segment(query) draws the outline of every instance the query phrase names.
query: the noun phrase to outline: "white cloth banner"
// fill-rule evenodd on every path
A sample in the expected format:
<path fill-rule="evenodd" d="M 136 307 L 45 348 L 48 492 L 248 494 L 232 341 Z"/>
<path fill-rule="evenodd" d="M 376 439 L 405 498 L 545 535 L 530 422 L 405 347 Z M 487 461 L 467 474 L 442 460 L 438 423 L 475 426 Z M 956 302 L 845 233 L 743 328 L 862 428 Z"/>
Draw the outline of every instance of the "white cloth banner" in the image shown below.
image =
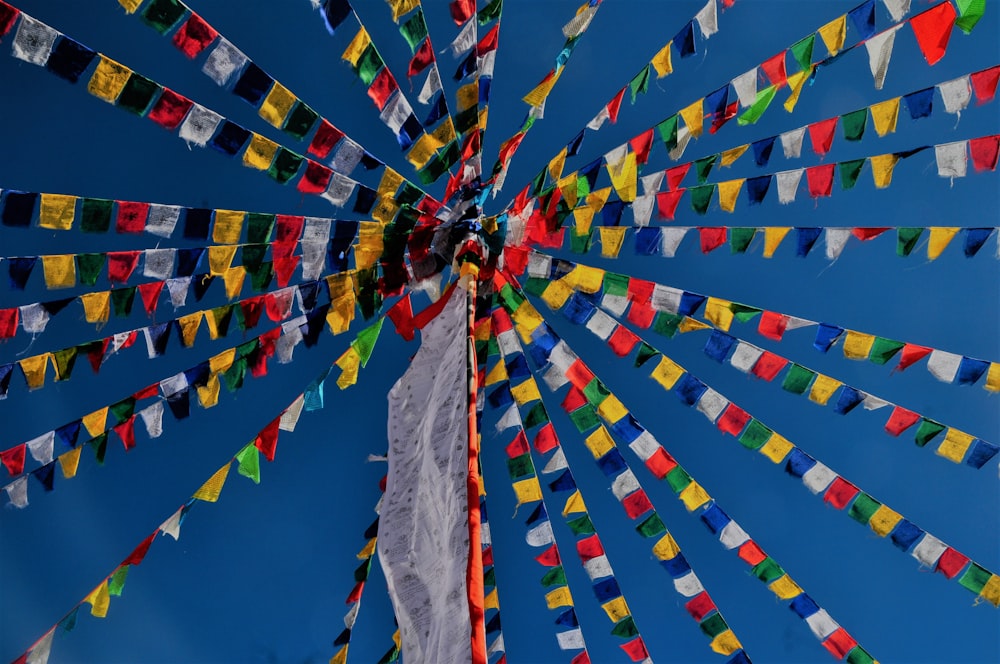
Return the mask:
<path fill-rule="evenodd" d="M 407 370 L 389 393 L 388 431 L 389 445 L 387 483 L 378 529 L 378 554 L 400 629 L 404 661 L 445 664 L 471 661 L 471 627 L 466 580 L 469 551 L 467 472 L 468 468 L 467 349 L 466 292 L 455 290 L 439 315 L 423 329 L 421 345 Z"/>

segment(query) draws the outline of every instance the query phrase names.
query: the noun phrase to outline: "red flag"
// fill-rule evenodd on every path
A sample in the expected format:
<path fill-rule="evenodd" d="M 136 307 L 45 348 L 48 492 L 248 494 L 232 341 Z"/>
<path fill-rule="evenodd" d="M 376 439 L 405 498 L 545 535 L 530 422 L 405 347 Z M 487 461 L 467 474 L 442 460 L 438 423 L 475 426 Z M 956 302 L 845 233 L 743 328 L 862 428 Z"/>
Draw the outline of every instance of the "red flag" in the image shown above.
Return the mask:
<path fill-rule="evenodd" d="M 619 646 L 627 653 L 633 662 L 638 662 L 650 657 L 641 636 Z"/>
<path fill-rule="evenodd" d="M 0 452 L 0 461 L 7 469 L 11 476 L 16 476 L 21 474 L 24 468 L 26 444 L 22 444 L 15 447 Z"/>
<path fill-rule="evenodd" d="M 148 203 L 121 201 L 117 201 L 116 233 L 140 233 L 144 231 L 149 207 Z"/>
<path fill-rule="evenodd" d="M 587 400 L 582 391 L 575 387 L 571 387 L 560 405 L 568 414 L 587 404 Z"/>
<path fill-rule="evenodd" d="M 588 653 L 585 649 L 572 659 L 570 664 L 592 664 Z"/>
<path fill-rule="evenodd" d="M 940 572 L 950 579 L 952 579 L 963 569 L 970 559 L 963 554 L 950 547 L 948 547 L 942 554 L 939 559 L 936 566 L 936 571 Z"/>
<path fill-rule="evenodd" d="M 690 162 L 665 170 L 665 172 L 668 190 L 676 190 L 688 172 L 691 166 Z"/>
<path fill-rule="evenodd" d="M 676 209 L 681 198 L 687 189 L 678 189 L 666 192 L 660 192 L 656 194 L 657 208 L 657 213 L 659 218 L 673 221 Z"/>
<path fill-rule="evenodd" d="M 629 143 L 633 151 L 636 155 L 636 160 L 637 164 L 642 165 L 646 164 L 648 160 L 648 156 L 653 142 L 653 130 L 649 129 L 630 140 Z"/>
<path fill-rule="evenodd" d="M 168 88 L 164 88 L 160 97 L 148 114 L 148 118 L 169 131 L 176 129 L 193 105 L 192 101 L 186 97 Z"/>
<path fill-rule="evenodd" d="M 759 320 L 758 332 L 762 335 L 768 338 L 780 341 L 786 329 L 788 321 L 788 316 L 779 313 L 768 311 L 763 311 Z"/>
<path fill-rule="evenodd" d="M 624 326 L 618 325 L 609 338 L 607 343 L 616 355 L 620 357 L 625 357 L 632 351 L 639 340 L 637 336 Z"/>
<path fill-rule="evenodd" d="M 121 251 L 119 252 L 107 252 L 108 279 L 112 283 L 126 283 L 137 266 L 140 251 Z"/>
<path fill-rule="evenodd" d="M 534 446 L 537 451 L 541 453 L 546 453 L 551 450 L 556 448 L 560 445 L 553 426 L 550 421 L 544 425 L 537 433 L 534 440 Z"/>
<path fill-rule="evenodd" d="M 759 546 L 752 540 L 748 540 L 741 545 L 738 550 L 738 556 L 750 566 L 755 566 L 768 557 Z"/>
<path fill-rule="evenodd" d="M 971 85 L 975 93 L 977 101 L 977 105 L 982 105 L 992 100 L 995 94 L 1000 76 L 1000 64 L 993 67 L 970 74 Z"/>
<path fill-rule="evenodd" d="M 829 197 L 832 192 L 832 185 L 836 163 L 805 168 L 810 196 L 814 198 L 825 197 Z"/>
<path fill-rule="evenodd" d="M 735 437 L 739 434 L 750 419 L 750 415 L 746 411 L 731 402 L 717 422 L 717 427 L 722 431 Z"/>
<path fill-rule="evenodd" d="M 245 329 L 251 329 L 256 327 L 263 312 L 265 300 L 264 296 L 256 296 L 246 299 L 240 302 L 240 306 L 244 321 Z"/>
<path fill-rule="evenodd" d="M 276 216 L 277 229 L 275 242 L 296 242 L 300 239 L 304 225 L 304 216 L 284 215 L 280 214 Z"/>
<path fill-rule="evenodd" d="M 577 541 L 576 546 L 581 560 L 586 561 L 604 555 L 605 552 L 597 534 L 594 534 Z"/>
<path fill-rule="evenodd" d="M 991 171 L 996 170 L 998 159 L 998 148 L 1000 148 L 1000 135 L 991 136 L 972 139 L 969 142 L 970 153 L 972 157 L 973 165 L 976 171 Z"/>
<path fill-rule="evenodd" d="M 352 604 L 357 602 L 361 597 L 365 583 L 363 580 L 355 585 L 344 603 L 348 604 Z"/>
<path fill-rule="evenodd" d="M 829 636 L 822 644 L 836 659 L 843 660 L 852 649 L 858 645 L 857 641 L 841 626 Z"/>
<path fill-rule="evenodd" d="M 218 36 L 218 32 L 207 23 L 197 14 L 192 12 L 188 19 L 175 34 L 172 40 L 175 47 L 181 51 L 189 58 L 194 58 L 212 42 Z"/>
<path fill-rule="evenodd" d="M 536 561 L 543 566 L 552 567 L 556 566 L 560 564 L 560 560 L 558 552 L 557 545 L 555 543 L 539 555 L 535 557 Z M 484 564 L 486 564 L 485 559 L 484 560 Z"/>
<path fill-rule="evenodd" d="M 138 290 L 144 306 L 145 310 L 149 316 L 153 316 L 157 308 L 160 294 L 161 294 L 165 282 L 158 281 L 145 283 L 138 286 Z"/>
<path fill-rule="evenodd" d="M 278 440 L 278 433 L 280 421 L 280 417 L 270 422 L 257 436 L 254 443 L 258 450 L 262 453 L 269 462 L 273 461 Z"/>
<path fill-rule="evenodd" d="M 154 383 L 133 393 L 132 398 L 138 401 L 138 400 L 157 397 L 159 393 L 159 383 Z"/>
<path fill-rule="evenodd" d="M 0 339 L 14 338 L 19 322 L 19 308 L 14 308 L 0 309 Z"/>
<path fill-rule="evenodd" d="M 777 375 L 787 364 L 788 360 L 768 351 L 764 351 L 755 363 L 752 369 L 752 373 L 757 377 L 769 381 L 773 380 Z"/>
<path fill-rule="evenodd" d="M 476 53 L 480 56 L 486 53 L 496 50 L 498 47 L 498 39 L 499 23 L 497 23 L 485 36 L 481 38 L 476 48 Z"/>
<path fill-rule="evenodd" d="M 301 256 L 296 255 L 273 259 L 273 265 L 277 282 L 279 287 L 283 288 L 288 286 L 293 274 L 301 259 Z"/>
<path fill-rule="evenodd" d="M 699 227 L 698 230 L 700 238 L 701 250 L 703 254 L 707 254 L 726 243 L 727 235 L 727 227 Z"/>
<path fill-rule="evenodd" d="M 640 488 L 634 492 L 623 498 L 621 502 L 629 518 L 635 519 L 654 508 L 644 490 Z"/>
<path fill-rule="evenodd" d="M 572 384 L 580 390 L 582 390 L 594 379 L 594 375 L 579 358 L 573 362 L 573 364 L 567 369 L 566 376 Z"/>
<path fill-rule="evenodd" d="M 612 124 L 616 123 L 623 98 L 626 88 L 622 88 L 612 100 L 607 104 L 607 108 L 609 119 Z"/>
<path fill-rule="evenodd" d="M 135 447 L 134 424 L 135 415 L 133 415 L 123 422 L 113 427 L 114 432 L 118 435 L 121 440 L 126 451 L 129 451 Z"/>
<path fill-rule="evenodd" d="M 310 144 L 308 152 L 321 159 L 327 157 L 333 148 L 344 137 L 344 133 L 332 125 L 329 121 L 323 118 Z"/>
<path fill-rule="evenodd" d="M 520 429 L 514 439 L 506 446 L 505 451 L 509 458 L 515 458 L 529 452 L 528 441 L 526 435 L 523 429 Z"/>
<path fill-rule="evenodd" d="M 159 530 L 157 529 L 137 546 L 122 563 L 122 565 L 140 565 L 148 551 Z"/>
<path fill-rule="evenodd" d="M 426 38 L 421 44 L 411 59 L 408 67 L 407 76 L 410 77 L 417 75 L 434 62 L 434 55 L 429 38 Z"/>
<path fill-rule="evenodd" d="M 656 310 L 647 302 L 633 302 L 627 314 L 628 320 L 638 326 L 644 329 L 648 329 L 656 315 Z"/>
<path fill-rule="evenodd" d="M 899 406 L 895 406 L 884 428 L 890 435 L 897 436 L 920 420 L 922 418 L 919 414 Z"/>
<path fill-rule="evenodd" d="M 0 37 L 6 35 L 16 20 L 21 11 L 0 0 Z"/>
<path fill-rule="evenodd" d="M 451 15 L 456 24 L 460 26 L 470 19 L 476 12 L 476 4 L 475 0 L 453 0 L 449 7 Z"/>
<path fill-rule="evenodd" d="M 867 228 L 860 227 L 852 229 L 851 234 L 862 241 L 867 241 L 877 237 L 889 229 L 885 227 L 877 227 Z"/>
<path fill-rule="evenodd" d="M 525 271 L 527 267 L 528 257 L 528 250 L 524 247 L 514 247 L 510 246 L 504 248 L 503 254 L 505 262 L 505 268 L 515 275 L 522 275 Z"/>
<path fill-rule="evenodd" d="M 379 111 L 383 110 L 388 100 L 398 89 L 398 84 L 387 67 L 383 67 L 379 72 L 366 93 L 372 99 Z"/>
<path fill-rule="evenodd" d="M 854 498 L 859 492 L 858 488 L 843 478 L 838 476 L 826 491 L 823 498 L 825 502 L 829 503 L 838 509 L 844 509 Z"/>
<path fill-rule="evenodd" d="M 644 462 L 648 469 L 659 479 L 663 479 L 671 470 L 677 466 L 677 462 L 661 446 Z"/>
<path fill-rule="evenodd" d="M 763 62 L 760 66 L 772 84 L 777 88 L 784 86 L 787 81 L 787 77 L 785 65 L 785 59 L 786 51 L 780 53 L 775 55 Z"/>
<path fill-rule="evenodd" d="M 412 341 L 414 338 L 414 317 L 409 293 L 399 300 L 387 311 L 387 315 L 393 323 L 399 335 L 407 341 Z"/>
<path fill-rule="evenodd" d="M 716 609 L 714 602 L 708 594 L 707 591 L 703 591 L 690 600 L 685 604 L 685 608 L 696 622 L 701 622 L 705 616 Z"/>
<path fill-rule="evenodd" d="M 906 342 L 902 350 L 899 363 L 896 369 L 901 371 L 907 368 L 927 355 L 931 353 L 932 349 L 927 347 L 920 346 Z"/>
<path fill-rule="evenodd" d="M 910 23 L 922 52 L 929 65 L 934 65 L 943 57 L 946 51 L 952 29 L 957 16 L 956 12 L 951 2 L 945 1 L 911 18 Z"/>
<path fill-rule="evenodd" d="M 655 288 L 654 282 L 636 278 L 630 276 L 627 287 L 628 299 L 635 304 L 642 304 L 650 301 Z"/>
<path fill-rule="evenodd" d="M 307 166 L 304 174 L 297 184 L 298 191 L 309 194 L 319 194 L 326 191 L 332 177 L 332 170 L 319 163 L 307 158 Z"/>
<path fill-rule="evenodd" d="M 835 116 L 826 120 L 820 121 L 809 125 L 808 129 L 814 152 L 819 155 L 826 155 L 831 148 L 835 130 L 839 116 Z"/>

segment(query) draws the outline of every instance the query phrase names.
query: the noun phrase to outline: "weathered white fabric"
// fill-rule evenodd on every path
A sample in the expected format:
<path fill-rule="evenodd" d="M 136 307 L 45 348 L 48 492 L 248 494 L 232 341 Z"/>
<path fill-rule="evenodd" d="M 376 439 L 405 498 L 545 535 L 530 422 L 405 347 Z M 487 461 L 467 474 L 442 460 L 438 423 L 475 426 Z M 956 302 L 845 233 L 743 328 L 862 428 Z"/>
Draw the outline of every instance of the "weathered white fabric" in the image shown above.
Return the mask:
<path fill-rule="evenodd" d="M 220 86 L 224 86 L 228 84 L 234 73 L 240 71 L 249 61 L 246 55 L 222 36 L 207 58 L 202 68 L 202 72 L 208 76 Z"/>

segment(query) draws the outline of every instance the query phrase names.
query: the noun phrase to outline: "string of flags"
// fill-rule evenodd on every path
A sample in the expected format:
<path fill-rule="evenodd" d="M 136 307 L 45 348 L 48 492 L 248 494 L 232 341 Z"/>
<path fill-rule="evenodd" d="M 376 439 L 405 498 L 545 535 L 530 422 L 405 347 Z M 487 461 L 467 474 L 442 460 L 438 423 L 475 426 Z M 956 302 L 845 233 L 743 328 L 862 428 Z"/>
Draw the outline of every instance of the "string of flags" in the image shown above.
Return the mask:
<path fill-rule="evenodd" d="M 1000 577 L 973 561 L 869 494 L 847 479 L 805 452 L 775 430 L 768 426 L 703 382 L 640 337 L 642 344 L 635 360 L 637 369 L 656 359 L 650 377 L 665 390 L 674 393 L 683 404 L 695 407 L 722 432 L 733 436 L 745 448 L 758 451 L 777 465 L 784 464 L 785 473 L 802 480 L 804 487 L 830 505 L 870 528 L 881 537 L 888 537 L 897 548 L 912 555 L 921 565 L 938 571 L 996 606 L 1000 606 Z M 539 327 L 551 338 L 548 343 L 554 347 L 558 339 L 527 299 L 508 288 L 504 304 L 519 314 L 511 317 L 525 327 L 521 338 L 533 339 L 533 331 Z M 579 390 L 593 379 L 593 375 L 575 355 L 557 356 L 556 361 L 566 365 L 560 369 Z M 967 441 L 955 440 L 948 444 L 957 447 Z M 553 355 L 550 351 L 547 359 L 551 364 Z M 634 430 L 630 435 L 633 440 L 637 434 Z"/>
<path fill-rule="evenodd" d="M 376 551 L 378 520 L 377 515 L 375 520 L 367 528 L 364 533 L 366 544 L 355 556 L 362 562 L 354 571 L 354 584 L 345 601 L 349 608 L 343 619 L 345 627 L 332 643 L 337 650 L 330 660 L 331 664 L 346 664 L 352 632 L 360 610 L 361 602 L 373 559 Z M 382 492 L 380 486 L 380 498 L 376 510 L 376 515 L 381 504 Z"/>
<path fill-rule="evenodd" d="M 572 491 L 562 512 L 567 524 L 577 538 L 577 551 L 592 583 L 595 595 L 614 626 L 612 633 L 622 638 L 637 637 L 643 648 L 632 640 L 621 647 L 634 658 L 648 656 L 624 596 L 612 597 L 607 588 L 620 592 L 611 566 L 586 507 L 583 497 L 551 423 L 510 318 L 506 311 L 498 308 L 493 314 L 501 358 L 483 382 L 492 390 L 488 398 L 495 408 L 506 408 L 497 429 L 516 427 L 515 438 L 506 449 L 509 473 L 519 504 L 531 498 L 542 501 L 529 518 L 528 542 L 533 546 L 549 546 L 554 538 L 540 489 L 519 408 L 530 409 L 524 420 L 546 421 L 534 440 L 538 454 L 551 454 L 542 472 L 547 475 L 559 474 L 548 485 L 553 492 Z M 586 445 L 611 484 L 612 492 L 622 505 L 628 517 L 637 522 L 636 532 L 646 539 L 657 538 L 651 550 L 673 579 L 675 588 L 684 599 L 687 609 L 709 640 L 713 651 L 730 657 L 729 662 L 749 662 L 739 641 L 700 582 L 629 467 L 615 447 L 607 431 L 601 428 L 586 439 Z"/>
<path fill-rule="evenodd" d="M 734 321 L 749 323 L 758 318 L 757 333 L 779 342 L 789 330 L 816 327 L 813 348 L 824 353 L 841 341 L 845 359 L 866 360 L 883 366 L 899 353 L 900 358 L 895 370 L 902 371 L 926 357 L 928 372 L 943 382 L 972 385 L 985 376 L 984 389 L 995 392 L 1000 390 L 1000 364 L 913 343 L 893 339 L 846 328 L 833 323 L 819 322 L 724 299 L 683 290 L 559 259 L 534 251 L 526 264 L 509 266 L 513 273 L 519 275 L 527 271 L 529 281 L 552 279 L 553 286 L 534 281 L 539 293 L 553 309 L 560 308 L 574 289 L 590 294 L 603 293 L 608 309 L 617 315 L 622 315 L 630 305 L 629 320 L 644 328 L 649 327 L 660 313 L 683 317 L 700 316 L 720 330 L 728 333 Z M 659 323 L 661 330 L 680 323 Z"/>
<path fill-rule="evenodd" d="M 500 298 L 519 335 L 528 345 L 536 364 L 546 366 L 544 382 L 553 393 L 567 383 L 571 385 L 562 405 L 582 435 L 592 431 L 586 440 L 588 448 L 596 441 L 604 441 L 591 451 L 596 458 L 618 458 L 625 474 L 637 485 L 638 481 L 618 450 L 616 439 L 629 446 L 657 478 L 668 482 L 689 513 L 696 514 L 727 550 L 736 550 L 738 556 L 751 567 L 751 573 L 765 584 L 781 600 L 790 601 L 789 608 L 805 621 L 816 637 L 836 659 L 842 659 L 850 653 L 852 662 L 875 662 L 873 658 L 794 581 L 774 558 L 767 555 L 755 540 L 723 511 L 707 492 L 628 411 L 625 407 L 544 321 L 529 331 L 540 318 L 510 281 L 500 277 L 497 284 L 503 283 Z M 697 620 L 715 606 L 693 574 L 668 532 L 653 549 L 657 559 L 674 558 L 673 562 L 663 562 L 664 567 L 674 575 L 677 590 L 691 599 L 685 607 Z M 718 624 L 722 615 L 700 620 L 704 633 L 711 634 L 704 624 Z M 749 661 L 741 649 L 735 653 L 735 661 Z M 718 651 L 726 654 L 725 640 L 721 640 Z M 611 433 L 601 423 L 602 419 Z"/>

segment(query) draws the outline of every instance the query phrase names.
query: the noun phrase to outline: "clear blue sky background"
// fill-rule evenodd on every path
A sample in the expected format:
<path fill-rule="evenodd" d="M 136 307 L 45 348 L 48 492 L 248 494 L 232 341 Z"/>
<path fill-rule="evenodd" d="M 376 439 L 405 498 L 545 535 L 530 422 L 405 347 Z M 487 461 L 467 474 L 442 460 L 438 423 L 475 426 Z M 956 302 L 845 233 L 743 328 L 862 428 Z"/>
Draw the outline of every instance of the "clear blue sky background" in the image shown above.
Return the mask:
<path fill-rule="evenodd" d="M 385 450 L 385 395 L 416 350 L 387 329 L 357 386 L 343 393 L 330 383 L 324 411 L 303 415 L 298 431 L 282 435 L 275 462 L 264 467 L 260 487 L 232 473 L 218 505 L 197 505 L 183 525 L 180 542 L 159 538 L 103 622 L 82 613 L 75 632 L 57 637 L 52 662 L 321 662 L 332 656 L 365 527 L 371 522 L 384 467 L 364 460 Z M 1000 622 L 992 606 L 973 606 L 973 596 L 818 500 L 767 460 L 743 449 L 557 314 L 552 323 L 674 455 L 815 600 L 882 662 L 987 662 L 1000 660 Z M 314 349 L 298 348 L 292 365 L 270 364 L 270 374 L 179 423 L 166 416 L 164 437 L 151 441 L 140 430 L 137 449 L 126 455 L 113 439 L 103 468 L 85 450 L 78 477 L 45 496 L 33 482 L 29 509 L 0 512 L 0 659 L 12 660 L 52 625 L 344 350 L 349 338 L 325 335 Z M 730 256 L 726 247 L 703 257 L 690 237 L 675 259 L 633 257 L 628 243 L 617 262 L 586 261 L 678 287 L 984 359 L 1000 359 L 996 235 L 975 259 L 962 257 L 961 236 L 933 263 L 919 247 L 909 259 L 895 257 L 895 239 L 889 234 L 863 245 L 853 239 L 837 262 L 829 264 L 820 244 L 806 260 L 794 257 L 793 236 L 767 261 L 757 240 L 746 256 Z M 0 187 L 192 206 L 323 216 L 339 214 L 325 202 L 282 187 L 212 151 L 191 150 L 175 136 L 98 100 L 37 67 L 6 57 L 0 59 Z M 990 570 L 1000 568 L 996 461 L 977 472 L 881 432 L 888 410 L 840 415 L 712 362 L 701 351 L 704 335 L 651 341 L 814 456 Z M 191 6 L 267 71 L 404 175 L 409 168 L 340 54 L 354 32 L 347 26 L 331 38 L 307 2 L 204 1 Z M 656 0 L 608 0 L 588 32 L 511 169 L 507 189 L 486 211 L 497 212 L 704 3 Z M 812 226 L 995 226 L 1000 188 L 996 173 L 974 174 L 953 184 L 937 176 L 932 150 L 898 164 L 891 188 L 875 191 L 867 167 L 855 189 L 814 203 L 801 187 L 797 203 L 781 207 L 773 190 L 764 205 L 697 217 L 687 208 L 678 213 L 677 225 Z M 715 89 L 855 6 L 851 3 L 741 0 L 720 17 L 720 32 L 630 107 L 626 101 L 618 124 L 588 136 L 574 169 Z M 776 103 L 756 127 L 727 127 L 690 145 L 685 162 L 994 65 L 1000 55 L 1000 18 L 993 10 L 969 37 L 955 31 L 946 57 L 927 67 L 908 27 L 899 32 L 884 90 L 874 90 L 863 48 L 822 70 L 791 116 Z M 686 613 L 669 580 L 626 519 L 553 398 L 548 400 L 570 461 L 642 635 L 657 661 L 719 661 Z M 640 481 L 750 655 L 760 662 L 830 661 L 806 627 L 675 501 L 668 487 L 637 468 Z M 256 131 L 281 140 L 245 103 L 219 89 L 171 46 L 111 1 L 80 3 L 22 0 L 17 6 L 57 29 Z M 81 358 L 71 381 L 29 395 L 17 375 L 0 409 L 5 449 L 180 371 L 239 341 L 237 332 L 213 343 L 202 330 L 194 350 L 172 341 L 164 357 L 148 361 L 141 346 L 123 352 L 93 376 Z M 484 431 L 484 462 L 509 662 L 562 661 L 538 581 L 543 573 L 523 539 L 525 510 L 515 517 L 502 452 L 510 437 Z M 992 442 L 1000 440 L 997 400 L 982 388 L 940 384 L 919 364 L 902 373 L 813 351 L 811 330 L 791 332 L 777 345 L 737 325 L 735 333 L 803 364 Z M 546 73 L 563 41 L 558 29 L 575 11 L 574 1 L 506 1 L 487 137 L 487 165 L 526 112 L 520 98 Z M 933 117 L 912 122 L 903 109 L 896 134 L 847 145 L 838 131 L 828 162 L 997 133 L 997 103 L 947 116 L 937 96 Z M 3 256 L 145 248 L 156 238 L 2 229 Z M 24 335 L 0 347 L 3 362 L 148 324 L 138 304 L 129 320 L 114 319 L 99 333 L 79 319 L 73 304 L 30 347 Z M 568 530 L 555 524 L 593 661 L 625 661 L 577 562 Z M 388 647 L 394 627 L 380 572 L 373 571 L 352 643 L 352 661 L 376 661 Z M 408 54 L 384 3 L 371 0 L 356 7 L 400 80 Z M 431 0 L 426 6 L 435 47 L 443 50 L 455 33 L 443 1 Z M 0 294 L 3 308 L 60 296 L 44 290 L 38 267 L 26 291 Z M 819 163 L 806 141 L 802 159 L 785 161 L 777 145 L 766 173 Z M 763 173 L 747 155 L 714 181 Z M 657 146 L 647 173 L 670 164 Z M 204 301 L 221 305 L 225 293 L 215 283 Z M 164 298 L 157 319 L 173 317 Z M 879 2 L 878 27 L 890 21 Z"/>

